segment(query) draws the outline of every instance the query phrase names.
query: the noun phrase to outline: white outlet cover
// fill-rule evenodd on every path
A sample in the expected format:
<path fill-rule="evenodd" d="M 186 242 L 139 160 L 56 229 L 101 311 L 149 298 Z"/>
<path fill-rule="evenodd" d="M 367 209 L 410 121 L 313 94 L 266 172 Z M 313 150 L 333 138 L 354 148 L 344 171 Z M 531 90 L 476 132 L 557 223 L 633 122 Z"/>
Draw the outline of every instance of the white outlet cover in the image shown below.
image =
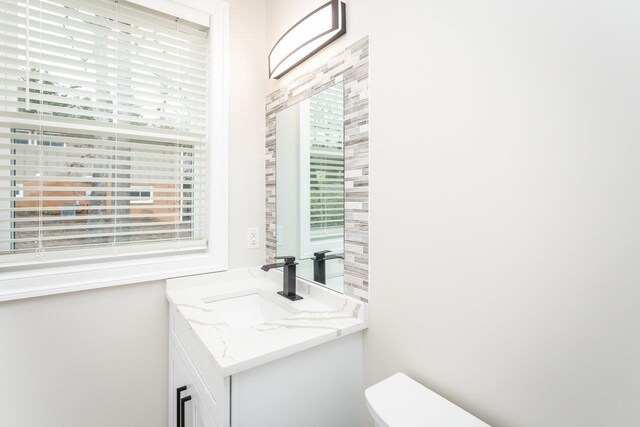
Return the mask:
<path fill-rule="evenodd" d="M 250 249 L 254 249 L 259 248 L 260 243 L 260 239 L 259 228 L 255 227 L 252 227 L 247 229 L 247 248 Z"/>

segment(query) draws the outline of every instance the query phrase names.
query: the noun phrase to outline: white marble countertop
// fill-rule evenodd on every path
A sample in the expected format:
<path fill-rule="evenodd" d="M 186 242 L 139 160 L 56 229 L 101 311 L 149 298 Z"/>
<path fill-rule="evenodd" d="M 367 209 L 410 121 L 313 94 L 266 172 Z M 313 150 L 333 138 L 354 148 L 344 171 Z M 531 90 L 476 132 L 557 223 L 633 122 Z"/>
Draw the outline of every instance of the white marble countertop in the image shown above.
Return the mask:
<path fill-rule="evenodd" d="M 308 282 L 298 281 L 297 291 L 304 299 L 292 302 L 276 294 L 282 287 L 282 273 L 274 270 L 266 273 L 257 268 L 245 268 L 231 271 L 173 279 L 167 281 L 167 298 L 187 321 L 205 349 L 212 356 L 211 360 L 222 376 L 231 375 L 362 330 L 367 327 L 367 306 L 363 302 Z M 284 307 L 295 311 L 290 316 L 253 326 L 241 328 L 229 326 L 207 302 L 243 295 L 258 293 Z"/>

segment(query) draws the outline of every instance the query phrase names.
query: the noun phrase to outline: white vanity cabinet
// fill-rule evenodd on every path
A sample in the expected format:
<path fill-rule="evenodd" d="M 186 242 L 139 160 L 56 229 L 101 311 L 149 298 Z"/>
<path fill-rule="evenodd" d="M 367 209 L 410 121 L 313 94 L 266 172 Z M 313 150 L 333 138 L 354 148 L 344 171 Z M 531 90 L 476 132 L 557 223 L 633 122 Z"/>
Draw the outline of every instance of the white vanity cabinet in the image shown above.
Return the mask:
<path fill-rule="evenodd" d="M 217 371 L 211 355 L 173 302 L 170 306 L 170 349 L 169 427 L 180 427 L 178 389 L 187 386 L 180 394 L 181 398 L 192 396 L 184 404 L 184 427 L 357 427 L 363 425 L 364 408 L 362 398 L 362 330 L 282 357 L 275 353 L 269 362 L 224 376 Z"/>
<path fill-rule="evenodd" d="M 213 427 L 217 426 L 204 401 L 207 397 L 200 391 L 186 363 L 180 355 L 174 343 L 170 341 L 169 356 L 169 380 L 170 386 L 169 427 Z"/>

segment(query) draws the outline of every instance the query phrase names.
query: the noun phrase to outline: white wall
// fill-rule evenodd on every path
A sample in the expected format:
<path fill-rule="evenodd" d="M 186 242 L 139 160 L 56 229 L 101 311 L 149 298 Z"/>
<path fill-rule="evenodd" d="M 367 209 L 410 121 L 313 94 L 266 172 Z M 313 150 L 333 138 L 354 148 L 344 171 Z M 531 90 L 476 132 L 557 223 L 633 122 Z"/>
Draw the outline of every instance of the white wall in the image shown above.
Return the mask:
<path fill-rule="evenodd" d="M 2 417 L 0 424 L 13 427 L 60 426 L 83 426 L 102 427 L 125 426 L 161 426 L 167 423 L 167 381 L 168 311 L 164 297 L 164 282 L 151 282 L 142 284 L 7 302 L 0 304 L 0 410 Z"/>
<path fill-rule="evenodd" d="M 155 427 L 167 425 L 167 345 L 168 335 L 167 304 L 164 298 L 164 281 L 8 302 L 0 305 L 0 424 L 15 427 L 107 427 L 120 426 Z M 265 0 L 230 0 L 230 142 L 229 259 L 231 268 L 260 264 L 265 260 L 264 241 L 265 204 L 264 197 L 264 99 L 267 83 L 263 76 L 267 73 L 265 32 Z M 246 227 L 261 227 L 262 240 L 260 249 L 246 250 Z"/>
<path fill-rule="evenodd" d="M 266 30 L 266 0 L 228 0 L 230 7 L 230 149 L 229 223 L 230 268 L 263 264 L 265 260 L 265 157 L 264 139 L 265 135 L 265 110 L 266 82 L 263 76 L 267 74 L 268 67 L 267 63 L 265 34 Z M 247 227 L 260 227 L 261 237 L 260 249 L 247 249 Z"/>
<path fill-rule="evenodd" d="M 365 381 L 370 384 L 401 370 L 495 426 L 640 426 L 636 400 L 640 393 L 640 347 L 636 327 L 640 322 L 640 267 L 639 186 L 640 132 L 638 117 L 640 58 L 637 29 L 640 7 L 638 2 L 599 0 L 584 2 L 565 0 L 408 1 L 348 0 L 349 36 L 312 59 L 316 65 L 364 34 L 371 35 L 371 185 L 371 323 L 365 342 Z M 272 43 L 291 24 L 324 0 L 269 0 L 269 41 Z"/>

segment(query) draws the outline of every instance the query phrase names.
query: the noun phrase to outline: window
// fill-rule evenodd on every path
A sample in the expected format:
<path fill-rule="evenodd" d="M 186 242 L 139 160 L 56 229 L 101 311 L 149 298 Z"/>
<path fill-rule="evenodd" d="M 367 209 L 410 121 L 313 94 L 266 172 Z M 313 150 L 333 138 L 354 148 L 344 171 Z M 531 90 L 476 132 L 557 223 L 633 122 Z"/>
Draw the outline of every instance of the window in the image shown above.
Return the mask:
<path fill-rule="evenodd" d="M 23 185 L 19 183 L 17 185 L 16 183 L 16 188 L 14 192 L 14 197 L 17 198 L 22 198 L 24 195 L 23 188 L 22 190 Z"/>
<path fill-rule="evenodd" d="M 208 154 L 210 137 L 209 114 L 209 27 L 120 0 L 0 0 L 0 268 L 69 260 L 206 250 L 210 243 Z"/>
<path fill-rule="evenodd" d="M 310 126 L 309 137 L 310 145 L 309 160 L 310 164 L 309 203 L 311 239 L 315 240 L 336 237 L 342 238 L 344 225 L 344 148 L 343 125 L 344 117 L 343 94 L 343 86 L 338 84 L 309 98 L 309 116 Z"/>
<path fill-rule="evenodd" d="M 344 85 L 339 83 L 300 102 L 300 200 L 301 213 L 300 226 L 300 251 L 302 257 L 310 257 L 319 250 L 329 250 L 339 253 L 343 251 L 344 217 L 344 121 Z"/>
<path fill-rule="evenodd" d="M 153 204 L 153 186 L 131 186 L 129 194 L 131 204 Z"/>

